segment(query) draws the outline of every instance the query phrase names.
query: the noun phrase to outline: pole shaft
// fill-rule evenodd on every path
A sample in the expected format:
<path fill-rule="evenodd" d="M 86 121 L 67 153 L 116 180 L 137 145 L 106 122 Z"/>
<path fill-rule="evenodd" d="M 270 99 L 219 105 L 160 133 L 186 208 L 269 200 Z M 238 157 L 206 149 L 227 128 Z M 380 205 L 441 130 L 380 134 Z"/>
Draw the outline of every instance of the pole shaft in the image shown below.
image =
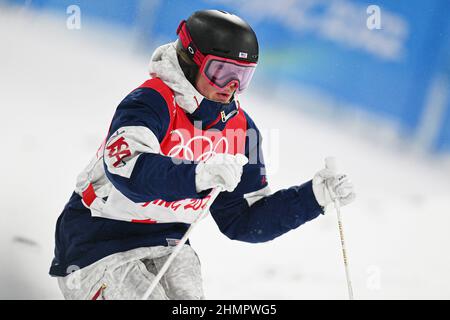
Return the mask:
<path fill-rule="evenodd" d="M 337 214 L 339 230 L 340 238 L 341 245 L 344 263 L 348 292 L 349 298 L 350 300 L 354 300 L 353 290 L 350 275 L 349 264 L 346 247 L 345 242 L 343 226 L 342 219 L 341 220 L 340 206 L 338 201 L 337 198 L 334 202 Z"/>

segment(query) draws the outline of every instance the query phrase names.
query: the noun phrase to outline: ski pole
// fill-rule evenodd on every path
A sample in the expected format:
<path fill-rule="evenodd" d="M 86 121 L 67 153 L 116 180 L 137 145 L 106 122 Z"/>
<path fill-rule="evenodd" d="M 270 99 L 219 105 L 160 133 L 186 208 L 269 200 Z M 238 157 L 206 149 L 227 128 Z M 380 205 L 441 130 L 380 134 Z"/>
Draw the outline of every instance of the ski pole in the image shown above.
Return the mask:
<path fill-rule="evenodd" d="M 349 265 L 346 246 L 345 243 L 343 226 L 341 216 L 340 208 L 340 204 L 338 199 L 332 192 L 328 184 L 327 185 L 328 190 L 333 199 L 334 205 L 337 213 L 337 217 L 339 230 L 341 246 L 342 250 L 345 269 L 349 299 L 354 300 L 353 290 L 350 276 Z M 325 167 L 337 173 L 337 168 L 336 159 L 333 157 L 329 157 L 325 159 Z"/>
<path fill-rule="evenodd" d="M 222 190 L 220 187 L 216 187 L 210 192 L 210 197 L 203 210 L 194 221 L 190 226 L 169 257 L 166 261 L 161 269 L 156 276 L 147 290 L 143 295 L 142 300 L 147 300 L 150 296 L 165 273 L 168 269 L 175 258 L 181 250 L 188 238 L 192 231 L 198 223 L 201 220 L 208 215 L 210 207 Z"/>

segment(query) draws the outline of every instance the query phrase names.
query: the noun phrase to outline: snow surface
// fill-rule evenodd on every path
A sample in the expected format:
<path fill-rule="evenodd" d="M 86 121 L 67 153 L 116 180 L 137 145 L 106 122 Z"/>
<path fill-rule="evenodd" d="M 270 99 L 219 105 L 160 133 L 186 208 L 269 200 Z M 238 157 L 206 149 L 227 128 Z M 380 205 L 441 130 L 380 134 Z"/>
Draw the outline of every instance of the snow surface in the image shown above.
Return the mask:
<path fill-rule="evenodd" d="M 82 30 L 72 31 L 66 29 L 65 16 L 50 16 L 0 6 L 0 95 L 2 138 L 0 185 L 0 299 L 62 299 L 54 279 L 47 275 L 53 252 L 54 224 L 73 189 L 76 176 L 87 163 L 103 139 L 116 106 L 124 96 L 147 78 L 147 63 L 151 53 L 145 55 L 134 52 L 133 37 L 115 29 L 105 33 L 105 27 L 83 25 Z M 357 202 L 343 209 L 344 224 L 355 296 L 360 299 L 413 299 L 450 298 L 450 175 L 438 161 L 414 154 L 400 144 L 385 144 L 369 138 L 360 129 L 374 127 L 371 123 L 351 131 L 344 120 L 339 122 L 321 118 L 294 107 L 306 103 L 303 99 L 290 100 L 290 106 L 277 98 L 267 96 L 267 89 L 256 86 L 241 98 L 243 106 L 252 116 L 265 135 L 266 159 L 269 165 L 269 180 L 273 191 L 308 181 L 323 165 L 323 159 L 330 154 L 336 156 L 344 171 L 351 177 L 357 187 Z M 345 299 L 347 293 L 335 213 L 331 208 L 327 214 L 273 241 L 257 245 L 231 241 L 221 234 L 211 218 L 204 220 L 190 239 L 201 258 L 205 289 L 208 299 Z"/>

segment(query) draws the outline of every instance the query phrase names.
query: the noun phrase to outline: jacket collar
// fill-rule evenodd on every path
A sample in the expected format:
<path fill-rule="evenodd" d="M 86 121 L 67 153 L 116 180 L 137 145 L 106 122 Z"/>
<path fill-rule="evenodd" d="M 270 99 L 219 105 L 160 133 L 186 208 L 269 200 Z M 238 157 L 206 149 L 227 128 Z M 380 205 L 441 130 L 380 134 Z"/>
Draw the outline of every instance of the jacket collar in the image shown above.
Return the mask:
<path fill-rule="evenodd" d="M 199 107 L 192 113 L 187 115 L 190 120 L 200 129 L 208 129 L 212 127 L 216 129 L 221 130 L 225 127 L 226 122 L 231 118 L 237 114 L 238 110 L 238 105 L 235 100 L 234 100 L 228 104 L 219 103 L 210 100 L 204 99 L 201 103 Z"/>

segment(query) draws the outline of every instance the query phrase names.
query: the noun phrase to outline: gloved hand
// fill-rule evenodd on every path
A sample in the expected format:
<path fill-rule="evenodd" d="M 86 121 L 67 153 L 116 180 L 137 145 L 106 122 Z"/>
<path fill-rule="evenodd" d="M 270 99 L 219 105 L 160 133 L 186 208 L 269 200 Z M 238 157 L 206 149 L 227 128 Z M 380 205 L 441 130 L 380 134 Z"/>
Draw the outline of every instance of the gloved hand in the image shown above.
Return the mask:
<path fill-rule="evenodd" d="M 314 176 L 313 181 L 313 192 L 319 205 L 325 207 L 329 204 L 333 202 L 336 197 L 339 201 L 341 207 L 350 203 L 355 200 L 354 186 L 345 174 L 338 174 L 334 171 L 328 168 L 326 168 L 321 170 Z"/>
<path fill-rule="evenodd" d="M 240 181 L 243 170 L 243 166 L 248 163 L 247 157 L 242 154 L 233 155 L 229 154 L 215 154 L 204 162 L 197 163 L 195 180 L 196 186 L 196 191 L 199 192 L 216 187 L 221 187 L 224 191 L 232 192 L 236 187 Z"/>

